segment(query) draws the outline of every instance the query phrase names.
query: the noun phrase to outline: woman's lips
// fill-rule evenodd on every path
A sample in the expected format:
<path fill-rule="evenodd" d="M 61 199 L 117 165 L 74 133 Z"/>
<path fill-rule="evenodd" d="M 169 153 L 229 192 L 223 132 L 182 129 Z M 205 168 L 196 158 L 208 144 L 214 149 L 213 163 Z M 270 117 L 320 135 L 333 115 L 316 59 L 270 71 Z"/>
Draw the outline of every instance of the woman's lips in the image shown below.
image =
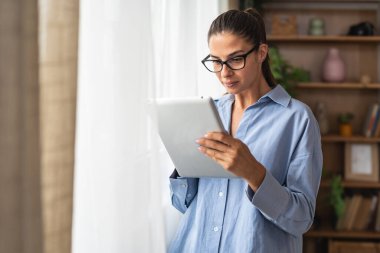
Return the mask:
<path fill-rule="evenodd" d="M 236 85 L 238 82 L 226 82 L 224 83 L 226 87 L 230 88 Z"/>

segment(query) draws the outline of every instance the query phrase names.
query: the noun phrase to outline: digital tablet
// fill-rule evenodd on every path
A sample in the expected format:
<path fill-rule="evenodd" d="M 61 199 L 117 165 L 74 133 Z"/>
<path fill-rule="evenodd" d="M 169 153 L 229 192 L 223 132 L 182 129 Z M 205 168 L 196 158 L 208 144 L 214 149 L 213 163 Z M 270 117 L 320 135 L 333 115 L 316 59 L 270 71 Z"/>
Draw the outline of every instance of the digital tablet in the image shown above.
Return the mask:
<path fill-rule="evenodd" d="M 158 131 L 162 141 L 172 161 L 181 177 L 217 177 L 230 178 L 236 176 L 226 170 L 220 165 L 212 159 L 206 156 L 198 150 L 199 144 L 196 143 L 196 140 L 202 137 L 207 133 L 213 131 L 225 132 L 223 125 L 213 100 L 211 97 L 192 97 L 190 98 L 177 98 L 157 99 L 156 103 L 158 126 Z"/>

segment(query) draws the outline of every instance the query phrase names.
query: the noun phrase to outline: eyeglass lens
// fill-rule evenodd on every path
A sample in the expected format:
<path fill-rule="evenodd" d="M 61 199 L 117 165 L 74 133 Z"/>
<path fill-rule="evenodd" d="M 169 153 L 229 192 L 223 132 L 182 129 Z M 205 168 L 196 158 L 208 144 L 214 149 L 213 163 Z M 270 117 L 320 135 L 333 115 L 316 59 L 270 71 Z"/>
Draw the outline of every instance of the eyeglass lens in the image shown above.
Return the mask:
<path fill-rule="evenodd" d="M 235 57 L 226 61 L 225 63 L 230 69 L 234 70 L 238 70 L 244 68 L 245 62 L 245 58 L 243 57 Z M 206 60 L 204 63 L 208 70 L 212 71 L 213 72 L 218 72 L 222 70 L 223 66 L 224 63 L 222 61 L 218 60 Z"/>

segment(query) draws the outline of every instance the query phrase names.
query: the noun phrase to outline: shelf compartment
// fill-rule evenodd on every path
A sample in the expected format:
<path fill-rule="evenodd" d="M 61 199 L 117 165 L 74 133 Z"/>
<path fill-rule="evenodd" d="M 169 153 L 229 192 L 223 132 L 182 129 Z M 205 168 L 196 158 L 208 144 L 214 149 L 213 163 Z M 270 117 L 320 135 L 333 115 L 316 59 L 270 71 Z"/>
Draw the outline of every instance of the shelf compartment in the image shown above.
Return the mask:
<path fill-rule="evenodd" d="M 348 239 L 346 238 L 357 239 L 380 239 L 380 232 L 370 231 L 346 231 L 326 230 L 311 230 L 304 234 L 305 237 L 312 238 L 322 238 L 320 237 L 329 238 L 343 238 Z"/>
<path fill-rule="evenodd" d="M 350 142 L 369 143 L 380 143 L 380 138 L 378 137 L 368 137 L 356 135 L 356 136 L 349 137 L 345 137 L 337 135 L 325 135 L 327 136 L 322 136 L 322 142 Z"/>
<path fill-rule="evenodd" d="M 353 42 L 358 43 L 356 42 L 365 43 L 379 43 L 380 41 L 380 36 L 357 36 L 329 35 L 321 36 L 299 35 L 283 35 L 285 36 L 277 35 L 269 35 L 267 39 L 270 42 L 330 42 L 351 43 Z"/>
<path fill-rule="evenodd" d="M 309 89 L 380 89 L 380 83 L 371 83 L 367 84 L 357 83 L 334 83 L 314 82 L 305 82 L 297 84 L 296 88 Z"/>
<path fill-rule="evenodd" d="M 380 189 L 380 184 L 379 182 L 375 182 L 351 181 L 342 181 L 342 186 L 345 188 L 350 188 L 355 189 L 353 188 L 360 189 Z M 321 187 L 330 187 L 331 183 L 330 180 L 322 180 L 320 186 Z"/>

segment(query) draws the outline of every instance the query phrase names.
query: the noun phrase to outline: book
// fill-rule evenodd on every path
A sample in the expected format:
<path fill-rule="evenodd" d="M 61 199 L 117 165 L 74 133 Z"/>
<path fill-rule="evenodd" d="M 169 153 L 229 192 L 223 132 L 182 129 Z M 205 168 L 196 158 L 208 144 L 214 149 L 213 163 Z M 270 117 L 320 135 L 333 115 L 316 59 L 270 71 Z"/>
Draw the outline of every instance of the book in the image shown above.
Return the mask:
<path fill-rule="evenodd" d="M 359 207 L 355 218 L 353 224 L 352 229 L 355 230 L 363 230 L 367 229 L 368 225 L 371 215 L 371 208 L 373 200 L 373 198 L 369 196 L 367 197 L 363 197 L 361 203 Z"/>
<path fill-rule="evenodd" d="M 380 111 L 380 105 L 378 104 L 375 117 L 372 128 L 371 127 L 371 132 L 370 137 L 375 137 L 376 131 L 377 126 L 379 125 Z"/>
<path fill-rule="evenodd" d="M 380 137 L 380 125 L 378 121 L 378 124 L 377 124 L 375 132 L 374 137 Z M 380 122 L 380 119 L 379 120 Z"/>
<path fill-rule="evenodd" d="M 376 103 L 372 105 L 371 105 L 367 113 L 367 115 L 363 131 L 364 136 L 369 137 L 371 137 L 372 131 L 372 130 L 374 127 L 375 122 L 376 118 L 379 109 L 379 105 L 380 104 Z"/>
<path fill-rule="evenodd" d="M 356 218 L 358 215 L 358 211 L 362 201 L 363 197 L 359 194 L 354 194 L 352 198 L 350 208 L 348 211 L 346 223 L 344 225 L 345 229 L 348 230 L 352 230 L 353 228 L 354 222 Z"/>
<path fill-rule="evenodd" d="M 376 214 L 378 202 L 379 201 L 378 194 L 377 196 L 376 194 L 372 196 L 372 200 L 371 204 L 370 215 L 369 215 L 366 228 L 369 230 L 374 230 L 374 228 L 376 220 Z"/>
<path fill-rule="evenodd" d="M 378 200 L 377 207 L 376 211 L 375 220 L 374 230 L 379 232 L 380 230 L 380 191 L 378 194 Z"/>
<path fill-rule="evenodd" d="M 348 210 L 350 207 L 352 198 L 348 196 L 346 196 L 344 200 L 345 204 L 344 214 L 339 218 L 336 224 L 336 228 L 337 230 L 341 230 L 345 229 L 345 225 L 347 218 Z"/>

